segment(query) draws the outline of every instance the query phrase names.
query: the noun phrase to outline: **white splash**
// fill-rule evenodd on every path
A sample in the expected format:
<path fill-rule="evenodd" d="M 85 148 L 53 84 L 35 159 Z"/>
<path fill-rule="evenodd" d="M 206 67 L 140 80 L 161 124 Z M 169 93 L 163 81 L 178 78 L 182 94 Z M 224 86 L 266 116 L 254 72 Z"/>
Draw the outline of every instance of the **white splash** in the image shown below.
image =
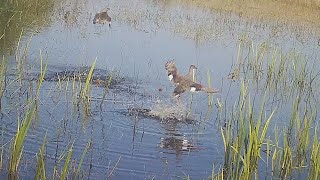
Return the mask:
<path fill-rule="evenodd" d="M 168 74 L 168 78 L 171 82 L 173 79 L 173 75 L 171 73 L 169 76 Z"/>

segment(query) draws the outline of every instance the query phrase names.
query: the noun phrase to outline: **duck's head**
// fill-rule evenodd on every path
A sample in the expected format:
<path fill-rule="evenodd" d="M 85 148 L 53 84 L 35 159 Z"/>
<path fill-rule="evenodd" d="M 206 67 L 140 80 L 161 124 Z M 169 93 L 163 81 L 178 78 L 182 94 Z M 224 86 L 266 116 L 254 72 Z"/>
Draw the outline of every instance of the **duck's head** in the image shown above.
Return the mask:
<path fill-rule="evenodd" d="M 175 61 L 174 60 L 170 60 L 168 61 L 167 61 L 165 65 L 165 69 L 168 71 L 171 71 L 176 70 Z"/>
<path fill-rule="evenodd" d="M 198 68 L 194 65 L 190 65 L 190 69 L 195 70 Z"/>

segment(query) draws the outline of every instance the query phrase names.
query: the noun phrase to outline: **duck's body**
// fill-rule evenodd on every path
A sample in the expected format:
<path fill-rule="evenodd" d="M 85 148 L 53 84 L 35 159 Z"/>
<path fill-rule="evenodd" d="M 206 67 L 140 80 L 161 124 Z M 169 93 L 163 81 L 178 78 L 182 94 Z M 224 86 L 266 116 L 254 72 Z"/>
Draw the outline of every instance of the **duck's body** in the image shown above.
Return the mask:
<path fill-rule="evenodd" d="M 108 14 L 107 11 L 110 9 L 108 8 L 107 10 L 100 12 L 96 14 L 95 15 L 94 19 L 93 20 L 93 24 L 104 24 L 108 23 L 110 28 L 111 26 L 111 18 Z"/>

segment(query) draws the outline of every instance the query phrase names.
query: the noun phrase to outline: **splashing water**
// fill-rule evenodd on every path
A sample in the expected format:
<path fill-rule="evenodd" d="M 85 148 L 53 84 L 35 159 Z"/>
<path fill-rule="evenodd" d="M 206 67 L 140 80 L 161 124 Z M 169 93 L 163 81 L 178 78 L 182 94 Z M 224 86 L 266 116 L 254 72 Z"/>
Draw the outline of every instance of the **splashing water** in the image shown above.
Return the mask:
<path fill-rule="evenodd" d="M 170 103 L 161 101 L 157 101 L 151 108 L 151 111 L 147 113 L 151 116 L 156 117 L 157 117 L 162 120 L 168 120 L 173 119 L 181 121 L 181 120 L 185 120 L 187 117 L 187 108 L 184 104 L 180 103 Z"/>

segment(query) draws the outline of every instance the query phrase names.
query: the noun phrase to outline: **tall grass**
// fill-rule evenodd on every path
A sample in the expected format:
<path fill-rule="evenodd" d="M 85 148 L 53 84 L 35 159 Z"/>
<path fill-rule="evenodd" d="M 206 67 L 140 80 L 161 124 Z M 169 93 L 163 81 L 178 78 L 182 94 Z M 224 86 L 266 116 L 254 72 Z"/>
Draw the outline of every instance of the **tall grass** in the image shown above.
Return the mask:
<path fill-rule="evenodd" d="M 52 11 L 54 1 L 50 0 L 41 0 L 43 1 L 35 0 L 2 0 L 0 3 L 0 48 L 0 54 L 6 54 L 11 51 L 12 51 L 15 45 L 19 39 L 20 34 L 23 29 L 27 29 L 29 33 L 30 32 L 37 31 L 42 28 L 48 25 L 50 21 L 50 15 Z"/>
<path fill-rule="evenodd" d="M 2 98 L 6 88 L 6 82 L 7 62 L 7 58 L 6 60 L 4 56 L 3 56 L 0 66 L 0 112 L 2 109 Z"/>
<path fill-rule="evenodd" d="M 259 115 L 255 118 L 255 114 L 251 105 L 250 98 L 246 98 L 247 95 L 246 90 L 247 89 L 243 81 L 242 86 L 241 96 L 242 96 L 238 111 L 233 113 L 239 118 L 235 119 L 236 125 L 231 118 L 228 122 L 228 124 L 225 130 L 221 129 L 222 136 L 224 144 L 225 154 L 223 173 L 229 179 L 250 179 L 256 177 L 258 170 L 258 164 L 261 159 L 261 150 L 262 146 L 267 144 L 265 141 L 266 134 L 272 117 L 275 111 L 272 112 L 267 118 L 263 118 L 265 102 L 263 102 L 260 111 Z M 236 126 L 236 129 L 232 130 L 232 124 Z"/>
<path fill-rule="evenodd" d="M 73 143 L 70 147 L 66 158 L 65 161 L 63 168 L 61 172 L 60 178 L 58 179 L 62 180 L 65 180 L 67 176 L 70 162 L 73 150 Z"/>
<path fill-rule="evenodd" d="M 46 176 L 45 161 L 45 156 L 44 154 L 46 142 L 46 139 L 47 133 L 44 137 L 42 145 L 40 149 L 39 154 L 36 155 L 37 161 L 37 165 L 35 179 L 38 180 L 46 180 Z"/>
<path fill-rule="evenodd" d="M 16 134 L 13 142 L 12 143 L 10 152 L 11 152 L 10 156 L 9 165 L 9 178 L 15 177 L 16 176 L 22 155 L 23 151 L 23 144 L 27 134 L 32 121 L 35 117 L 37 109 L 37 105 L 36 100 L 38 98 L 40 90 L 41 85 L 43 81 L 43 77 L 46 72 L 46 68 L 42 68 L 43 65 L 42 58 L 40 58 L 41 69 L 40 76 L 38 82 L 36 94 L 35 99 L 27 99 L 27 106 L 25 115 L 23 120 L 21 120 L 18 116 L 18 125 Z"/>

